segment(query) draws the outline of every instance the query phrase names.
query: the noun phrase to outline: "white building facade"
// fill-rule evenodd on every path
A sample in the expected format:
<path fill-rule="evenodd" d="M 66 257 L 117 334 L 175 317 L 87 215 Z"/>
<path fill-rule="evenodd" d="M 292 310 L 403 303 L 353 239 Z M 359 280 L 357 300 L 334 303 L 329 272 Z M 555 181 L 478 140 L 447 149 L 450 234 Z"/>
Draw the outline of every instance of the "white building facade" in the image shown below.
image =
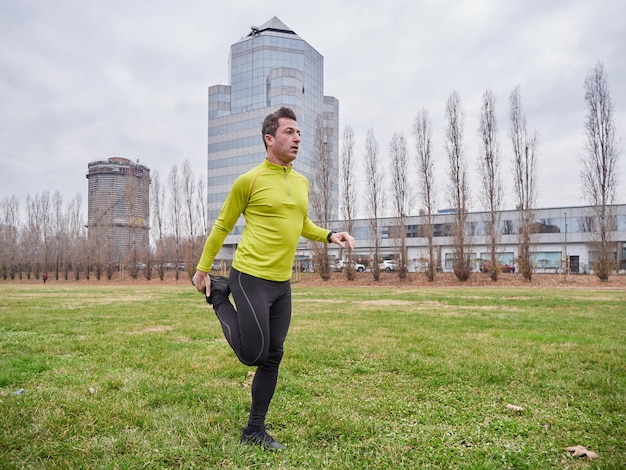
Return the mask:
<path fill-rule="evenodd" d="M 593 228 L 593 208 L 586 206 L 535 209 L 534 232 L 530 240 L 534 272 L 563 272 L 568 265 L 570 273 L 588 273 L 596 256 L 594 242 L 596 238 Z M 519 239 L 518 230 L 519 212 L 514 210 L 499 212 L 498 259 L 500 263 L 516 266 Z M 443 272 L 452 271 L 452 262 L 454 255 L 454 244 L 450 233 L 454 215 L 449 213 L 434 214 L 434 240 L 438 269 Z M 408 216 L 406 227 L 406 245 L 409 271 L 421 271 L 427 257 L 428 240 L 422 236 L 422 228 L 425 221 L 425 216 Z M 468 241 L 473 268 L 478 270 L 482 261 L 489 260 L 488 250 L 489 242 L 484 229 L 487 214 L 483 212 L 468 213 Z M 626 205 L 611 205 L 616 230 L 611 233 L 612 252 L 616 263 L 625 269 L 626 257 Z M 372 239 L 367 218 L 353 221 L 356 246 L 353 257 L 367 265 L 372 263 Z M 380 259 L 395 259 L 398 253 L 398 240 L 392 235 L 398 233 L 395 218 L 383 218 L 379 222 Z M 297 254 L 300 260 L 310 258 L 310 250 L 305 240 L 301 240 Z M 344 221 L 338 221 L 331 226 L 337 231 L 346 229 Z M 333 248 L 330 255 L 335 258 L 344 258 L 344 254 Z"/>

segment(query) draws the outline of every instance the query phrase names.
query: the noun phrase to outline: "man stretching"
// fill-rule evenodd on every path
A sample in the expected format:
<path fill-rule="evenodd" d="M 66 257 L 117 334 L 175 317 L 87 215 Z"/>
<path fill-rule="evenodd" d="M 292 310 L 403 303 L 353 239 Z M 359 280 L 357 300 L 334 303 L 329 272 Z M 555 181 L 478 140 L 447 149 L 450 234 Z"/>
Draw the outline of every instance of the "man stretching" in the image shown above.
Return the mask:
<path fill-rule="evenodd" d="M 354 246 L 354 238 L 347 232 L 334 232 L 318 226 L 308 218 L 309 181 L 305 177 L 294 170 L 291 164 L 296 158 L 301 140 L 295 114 L 291 109 L 284 107 L 266 117 L 262 126 L 262 135 L 267 154 L 263 162 L 237 178 L 229 193 L 206 241 L 193 281 L 198 290 L 206 294 L 208 302 L 213 305 L 226 339 L 242 364 L 257 367 L 251 388 L 252 399 L 247 427 L 243 429 L 240 439 L 242 443 L 261 445 L 271 449 L 285 449 L 283 445 L 275 441 L 265 430 L 265 418 L 276 387 L 279 367 L 283 354 L 283 346 L 289 327 L 292 309 L 290 280 L 299 236 L 318 242 L 334 243 L 344 248 L 346 242 L 351 251 Z M 236 250 L 229 277 L 209 276 L 212 263 L 241 214 L 246 222 L 241 241 Z M 235 306 L 228 300 L 231 292 Z"/>

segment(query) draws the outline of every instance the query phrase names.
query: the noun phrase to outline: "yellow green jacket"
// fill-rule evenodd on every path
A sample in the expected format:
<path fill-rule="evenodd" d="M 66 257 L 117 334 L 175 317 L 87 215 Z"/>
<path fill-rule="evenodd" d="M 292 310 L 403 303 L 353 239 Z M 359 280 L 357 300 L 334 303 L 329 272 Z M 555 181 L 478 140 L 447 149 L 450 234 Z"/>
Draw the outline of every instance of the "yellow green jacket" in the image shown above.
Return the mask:
<path fill-rule="evenodd" d="M 226 237 L 232 230 L 242 213 L 246 222 L 242 235 L 242 239 L 236 250 L 232 266 L 240 272 L 271 281 L 285 281 L 291 278 L 296 249 L 300 236 L 314 241 L 325 242 L 330 231 L 318 226 L 308 218 L 309 184 L 307 178 L 291 168 L 265 161 L 237 178 L 230 191 L 206 241 L 202 255 L 196 269 L 208 272 Z"/>

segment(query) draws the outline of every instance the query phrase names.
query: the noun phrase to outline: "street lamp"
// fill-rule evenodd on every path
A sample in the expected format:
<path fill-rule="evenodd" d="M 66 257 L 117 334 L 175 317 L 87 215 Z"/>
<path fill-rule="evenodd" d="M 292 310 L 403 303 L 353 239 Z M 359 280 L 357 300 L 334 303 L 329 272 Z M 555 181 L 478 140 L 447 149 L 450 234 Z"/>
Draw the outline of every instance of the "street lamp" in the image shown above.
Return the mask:
<path fill-rule="evenodd" d="M 569 258 L 567 255 L 567 212 L 564 212 L 565 216 L 565 274 L 569 274 Z"/>

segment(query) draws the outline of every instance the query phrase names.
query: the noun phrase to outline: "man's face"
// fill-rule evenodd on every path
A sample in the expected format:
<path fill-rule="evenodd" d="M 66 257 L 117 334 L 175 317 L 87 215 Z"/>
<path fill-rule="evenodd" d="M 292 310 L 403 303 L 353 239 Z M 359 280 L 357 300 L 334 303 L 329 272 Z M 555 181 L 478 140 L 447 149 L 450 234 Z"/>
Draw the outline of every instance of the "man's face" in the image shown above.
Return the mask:
<path fill-rule="evenodd" d="M 301 141 L 299 128 L 296 121 L 288 118 L 279 118 L 277 131 L 275 136 L 267 134 L 265 137 L 268 148 L 268 153 L 267 157 L 270 162 L 284 166 L 288 166 L 296 158 L 299 147 Z"/>

